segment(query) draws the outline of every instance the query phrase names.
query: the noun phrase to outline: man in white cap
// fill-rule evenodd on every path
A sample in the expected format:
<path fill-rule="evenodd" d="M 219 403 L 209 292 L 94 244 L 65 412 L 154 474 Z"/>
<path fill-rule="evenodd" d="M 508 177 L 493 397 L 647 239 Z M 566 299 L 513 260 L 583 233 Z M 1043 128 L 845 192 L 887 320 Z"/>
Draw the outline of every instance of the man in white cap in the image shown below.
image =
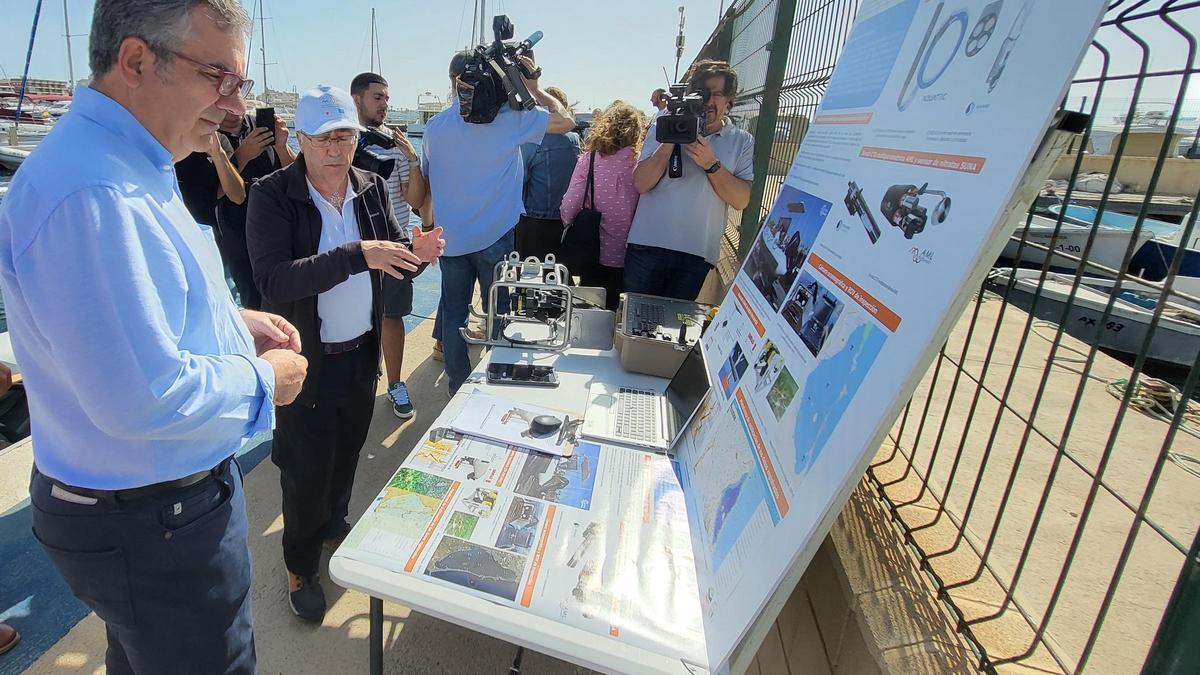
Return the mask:
<path fill-rule="evenodd" d="M 416 230 L 408 240 L 390 205 L 386 182 L 378 175 L 351 167 L 361 127 L 352 97 L 342 89 L 321 85 L 302 94 L 296 107 L 295 126 L 302 153 L 290 166 L 258 181 L 252 189 L 246 227 L 247 243 L 254 276 L 265 306 L 290 320 L 299 332 L 309 369 L 303 388 L 292 405 L 279 407 L 271 458 L 280 469 L 284 516 L 283 546 L 291 609 L 304 621 L 320 624 L 327 608 L 318 575 L 321 546 L 336 547 L 349 531 L 346 516 L 357 463 L 371 420 L 378 375 L 383 308 L 382 274 L 405 280 L 415 276 L 440 256 L 443 246 L 440 227 L 428 232 Z"/>

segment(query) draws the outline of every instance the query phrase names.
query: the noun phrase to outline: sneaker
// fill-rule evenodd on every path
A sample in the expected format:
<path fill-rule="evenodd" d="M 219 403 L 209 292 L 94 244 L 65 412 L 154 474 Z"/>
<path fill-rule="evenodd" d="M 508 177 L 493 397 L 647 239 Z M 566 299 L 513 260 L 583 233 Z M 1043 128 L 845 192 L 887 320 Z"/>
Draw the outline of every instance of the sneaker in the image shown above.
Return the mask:
<path fill-rule="evenodd" d="M 432 357 L 435 361 L 444 362 L 444 354 L 441 341 L 435 341 L 432 351 Z"/>
<path fill-rule="evenodd" d="M 326 610 L 326 600 L 317 574 L 306 576 L 300 576 L 288 572 L 289 604 L 294 614 L 304 621 L 313 624 L 318 624 L 322 623 Z"/>
<path fill-rule="evenodd" d="M 414 409 L 411 403 L 410 397 L 405 383 L 401 381 L 392 384 L 389 388 L 388 395 L 393 405 L 393 409 L 394 413 L 398 418 L 405 419 L 411 418 L 414 414 Z"/>
<path fill-rule="evenodd" d="M 348 523 L 343 520 L 331 528 L 330 532 L 323 543 L 324 548 L 330 551 L 335 551 L 342 543 L 348 535 L 352 528 Z"/>
<path fill-rule="evenodd" d="M 480 341 L 484 340 L 486 336 L 482 329 L 476 328 L 472 326 L 468 326 L 465 331 L 466 336 L 474 340 Z"/>

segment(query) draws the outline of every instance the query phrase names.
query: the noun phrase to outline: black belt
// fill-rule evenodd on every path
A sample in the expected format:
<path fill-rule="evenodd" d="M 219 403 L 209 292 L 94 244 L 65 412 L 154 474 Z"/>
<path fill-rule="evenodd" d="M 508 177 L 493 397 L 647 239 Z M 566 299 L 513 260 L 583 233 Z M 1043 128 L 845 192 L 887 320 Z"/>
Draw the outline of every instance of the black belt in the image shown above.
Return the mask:
<path fill-rule="evenodd" d="M 369 331 L 361 335 L 348 341 L 333 343 L 323 343 L 324 354 L 329 355 L 341 354 L 352 351 L 365 344 L 368 338 L 372 333 Z"/>
<path fill-rule="evenodd" d="M 223 473 L 233 460 L 232 455 L 210 469 L 200 471 L 181 478 L 139 487 L 119 490 L 103 490 L 78 487 L 69 485 L 49 476 L 42 474 L 48 481 L 62 489 L 75 495 L 89 497 L 104 501 L 130 501 L 184 488 L 195 485 L 208 478 Z"/>

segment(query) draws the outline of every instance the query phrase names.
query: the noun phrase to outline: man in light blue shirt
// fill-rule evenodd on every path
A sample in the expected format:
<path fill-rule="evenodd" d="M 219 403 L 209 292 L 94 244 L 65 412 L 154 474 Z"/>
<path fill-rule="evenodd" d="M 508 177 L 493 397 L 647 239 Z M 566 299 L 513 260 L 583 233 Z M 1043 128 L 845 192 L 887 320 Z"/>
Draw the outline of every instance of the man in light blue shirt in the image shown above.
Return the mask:
<path fill-rule="evenodd" d="M 228 0 L 98 0 L 90 38 L 91 88 L 78 88 L 72 108 L 18 171 L 0 213 L 0 275 L 14 351 L 23 371 L 30 404 L 35 467 L 30 489 L 33 531 L 74 593 L 106 622 L 108 672 L 254 672 L 249 592 L 250 570 L 240 472 L 231 470 L 232 456 L 252 434 L 273 427 L 273 403 L 287 403 L 298 394 L 306 371 L 296 330 L 280 317 L 259 312 L 238 312 L 224 280 L 217 251 L 185 208 L 174 175 L 173 162 L 207 145 L 226 112 L 244 113 L 243 44 L 248 18 L 239 3 Z"/>
<path fill-rule="evenodd" d="M 427 178 L 437 224 L 444 228 L 445 250 L 441 259 L 442 293 L 434 336 L 442 341 L 450 394 L 455 394 L 471 370 L 467 347 L 458 329 L 466 326 L 473 289 L 477 280 L 485 299 L 490 291 L 495 265 L 514 248 L 513 229 L 524 212 L 523 195 L 524 173 L 519 147 L 525 143 L 540 143 L 546 133 L 567 133 L 576 124 L 563 105 L 540 88 L 537 80 L 526 80 L 529 91 L 540 107 L 530 110 L 511 110 L 506 103 L 490 123 L 478 124 L 466 122 L 456 104 L 429 119 L 423 139 L 421 171 Z M 459 92 L 459 79 L 470 53 L 461 53 L 452 60 L 450 68 L 451 86 Z M 535 72 L 532 60 L 522 55 L 530 72 Z"/>

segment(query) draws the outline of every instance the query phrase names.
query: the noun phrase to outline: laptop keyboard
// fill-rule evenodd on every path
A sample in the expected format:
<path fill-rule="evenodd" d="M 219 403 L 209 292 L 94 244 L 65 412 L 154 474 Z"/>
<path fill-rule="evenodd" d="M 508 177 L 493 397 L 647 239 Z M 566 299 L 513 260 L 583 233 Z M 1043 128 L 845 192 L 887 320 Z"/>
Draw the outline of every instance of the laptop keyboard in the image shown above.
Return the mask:
<path fill-rule="evenodd" d="M 640 442 L 653 443 L 660 441 L 658 425 L 658 396 L 655 392 L 629 388 L 621 388 L 617 395 L 616 436 Z"/>

